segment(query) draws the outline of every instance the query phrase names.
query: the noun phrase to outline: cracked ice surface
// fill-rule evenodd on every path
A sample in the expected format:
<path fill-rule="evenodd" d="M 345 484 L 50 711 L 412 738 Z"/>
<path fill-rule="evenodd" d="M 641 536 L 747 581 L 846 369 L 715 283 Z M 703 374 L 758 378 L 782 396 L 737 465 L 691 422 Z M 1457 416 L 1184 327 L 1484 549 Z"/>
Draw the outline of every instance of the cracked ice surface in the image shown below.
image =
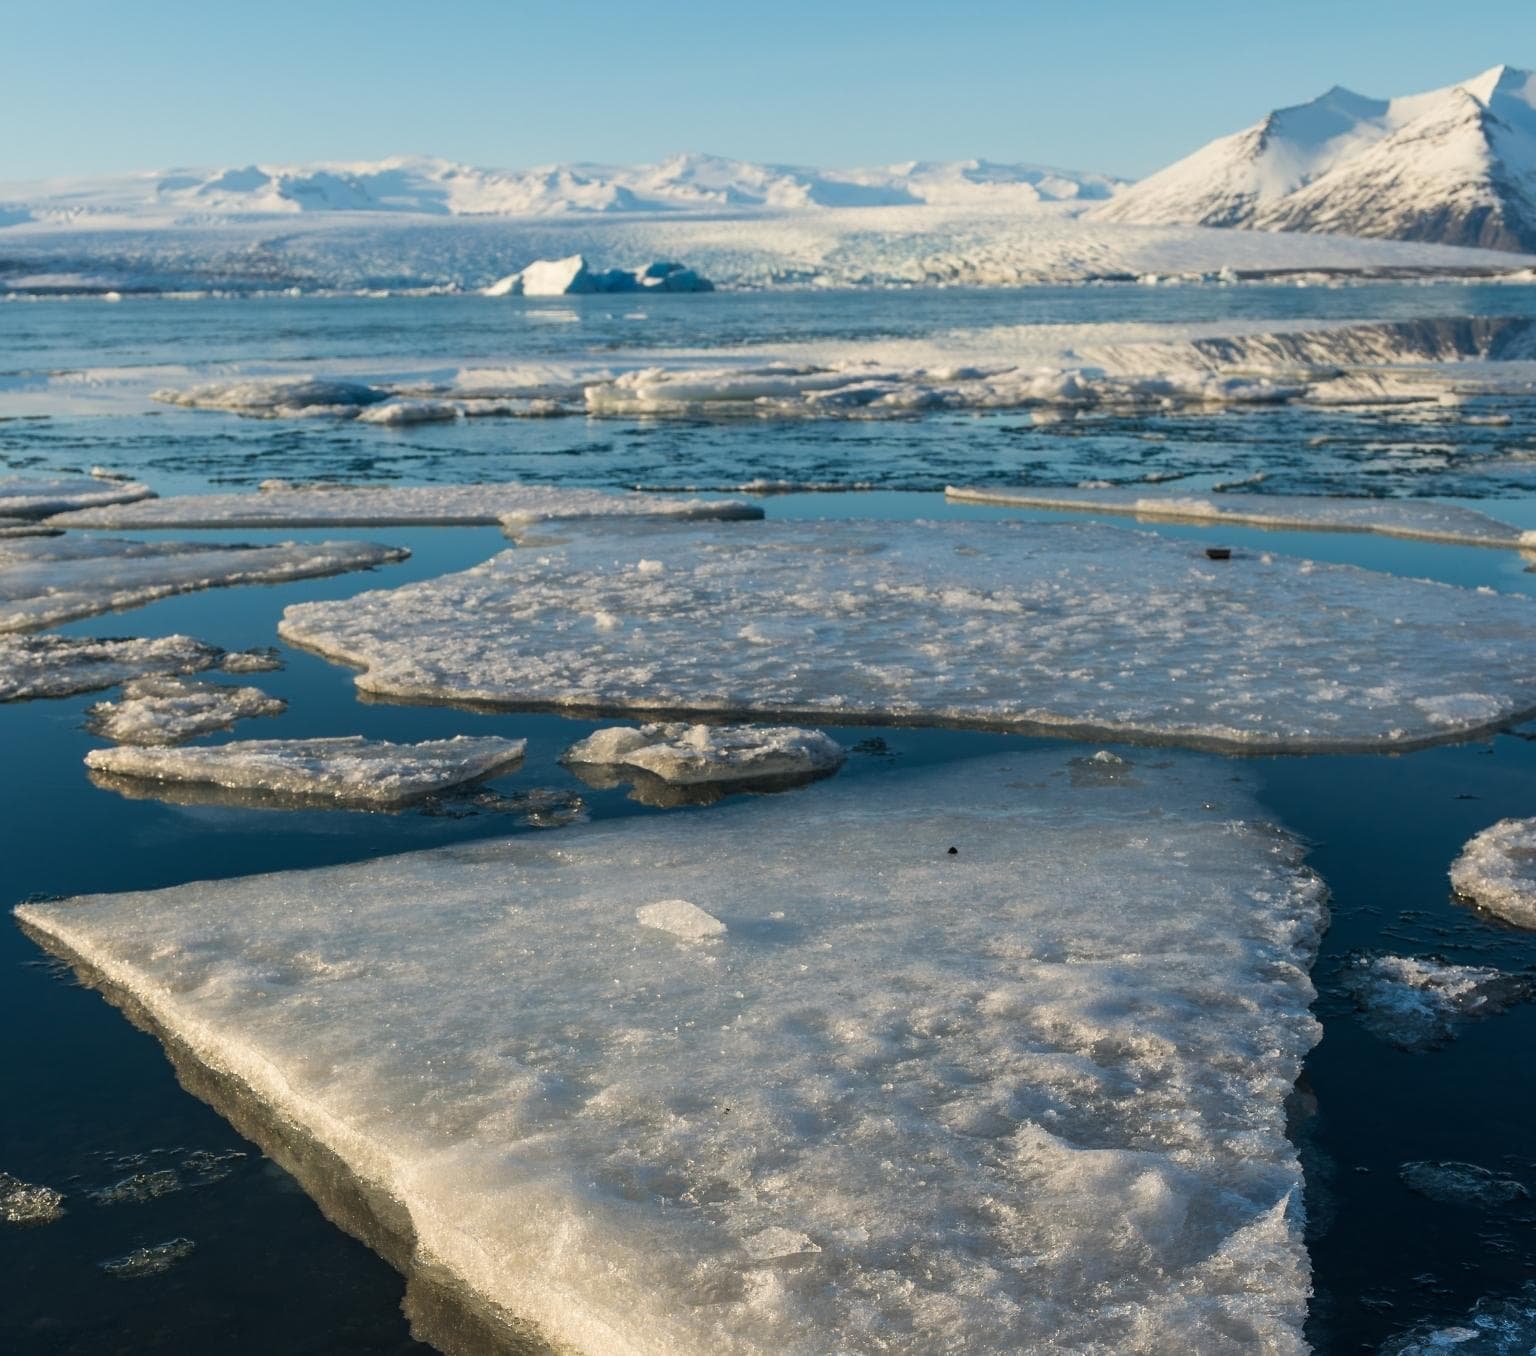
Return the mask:
<path fill-rule="evenodd" d="M 1536 818 L 1506 818 L 1471 838 L 1449 871 L 1455 892 L 1515 926 L 1536 929 Z"/>
<path fill-rule="evenodd" d="M 1361 532 L 1454 544 L 1536 550 L 1536 532 L 1525 531 L 1469 508 L 1422 499 L 1351 498 L 1230 493 L 1196 494 L 1113 487 L 1073 489 L 951 486 L 946 489 L 947 498 L 966 502 L 1131 515 L 1143 518 L 1224 522 L 1286 529 Z"/>
<path fill-rule="evenodd" d="M 1276 556 L 1211 564 L 1190 545 L 1094 524 L 774 522 L 723 529 L 675 528 L 506 552 L 469 571 L 348 600 L 288 607 L 279 631 L 287 640 L 366 670 L 356 680 L 362 690 L 415 700 L 460 700 L 636 711 L 992 725 L 1269 750 L 1405 747 L 1456 738 L 1536 708 L 1536 612 L 1530 601 Z"/>
<path fill-rule="evenodd" d="M 269 546 L 219 545 L 185 542 L 151 542 L 98 538 L 65 537 L 0 541 L 0 632 L 29 631 L 108 611 L 135 607 L 172 594 L 237 584 L 271 583 L 367 568 L 406 557 L 405 550 L 360 542 L 281 543 Z"/>
<path fill-rule="evenodd" d="M 384 526 L 389 525 L 504 525 L 510 530 L 546 520 L 621 517 L 649 517 L 683 519 L 761 519 L 762 509 L 739 500 L 708 500 L 583 489 L 561 489 L 515 483 L 412 486 L 375 486 L 276 484 L 255 493 L 225 493 L 165 498 L 134 505 L 89 510 L 55 517 L 52 526 L 123 529 L 180 528 Z"/>
<path fill-rule="evenodd" d="M 93 772 L 156 782 L 220 787 L 232 791 L 331 801 L 339 805 L 391 808 L 510 769 L 523 758 L 526 740 L 467 736 L 409 744 L 365 740 L 361 735 L 317 739 L 232 741 L 218 746 L 181 748 L 124 746 L 90 751 L 84 761 Z"/>
<path fill-rule="evenodd" d="M 598 731 L 570 747 L 563 756 L 564 762 L 637 768 L 670 783 L 684 784 L 791 776 L 833 771 L 847 759 L 844 748 L 823 732 L 791 727 L 689 725 L 685 723 L 665 723 L 631 727 L 612 727 Z"/>
<path fill-rule="evenodd" d="M 127 683 L 119 700 L 96 703 L 86 712 L 91 730 L 118 743 L 141 745 L 169 745 L 229 727 L 240 719 L 281 714 L 288 703 L 253 686 L 235 686 L 171 676 L 138 678 Z"/>
<path fill-rule="evenodd" d="M 1299 1224 L 1300 1170 L 1282 1108 L 1317 1030 L 1307 974 L 1323 920 L 1323 893 L 1294 840 L 1261 823 L 1229 766 L 1182 754 L 1115 788 L 1075 786 L 1062 754 L 1036 752 L 819 784 L 798 795 L 691 814 L 580 825 L 543 839 L 506 838 L 334 868 L 25 906 L 18 915 L 54 949 L 92 966 L 214 1070 L 248 1088 L 408 1211 L 418 1254 L 567 1351 L 678 1356 L 873 1354 L 912 1344 L 940 1356 L 1045 1350 L 1300 1353 L 1309 1277 Z M 1230 820 L 1201 808 L 1216 779 Z"/>
<path fill-rule="evenodd" d="M 224 651 L 184 635 L 149 638 L 90 638 L 0 635 L 0 701 L 65 696 L 104 689 L 141 676 L 183 674 L 206 670 L 218 664 Z"/>

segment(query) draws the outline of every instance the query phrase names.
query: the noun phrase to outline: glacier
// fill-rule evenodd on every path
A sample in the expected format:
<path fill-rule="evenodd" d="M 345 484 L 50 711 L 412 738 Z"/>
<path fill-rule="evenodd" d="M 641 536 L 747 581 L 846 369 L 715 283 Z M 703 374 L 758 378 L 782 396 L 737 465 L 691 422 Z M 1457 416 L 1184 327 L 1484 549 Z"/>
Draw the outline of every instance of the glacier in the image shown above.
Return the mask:
<path fill-rule="evenodd" d="M 1212 564 L 1192 545 L 1096 524 L 773 521 L 725 526 L 666 526 L 505 552 L 468 571 L 345 600 L 289 606 L 278 629 L 284 640 L 359 669 L 358 689 L 388 698 L 627 713 L 965 725 L 1269 751 L 1402 748 L 1463 738 L 1536 710 L 1532 601 L 1266 554 Z"/>
<path fill-rule="evenodd" d="M 24 905 L 22 927 L 162 1036 L 190 1084 L 229 1109 L 320 1197 L 363 1201 L 376 1247 L 509 1338 L 597 1356 L 819 1356 L 829 1348 L 867 1356 L 915 1341 L 940 1356 L 1051 1350 L 1300 1353 L 1308 1287 L 1297 1154 L 1286 1134 L 1284 1104 L 1319 1028 L 1307 1010 L 1325 895 L 1295 840 L 1263 822 L 1228 766 L 1180 754 L 1116 789 L 1073 787 L 1060 753 L 1031 751 L 903 775 L 883 770 L 776 799 L 692 814 L 624 819 L 331 868 Z"/>

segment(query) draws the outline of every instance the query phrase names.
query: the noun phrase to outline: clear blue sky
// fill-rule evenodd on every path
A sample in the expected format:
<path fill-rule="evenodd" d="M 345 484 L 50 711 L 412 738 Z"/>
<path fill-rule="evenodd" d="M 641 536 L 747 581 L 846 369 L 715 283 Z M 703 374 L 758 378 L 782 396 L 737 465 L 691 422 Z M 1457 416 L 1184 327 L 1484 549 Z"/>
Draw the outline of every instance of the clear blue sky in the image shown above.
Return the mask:
<path fill-rule="evenodd" d="M 1371 95 L 1409 92 L 1465 78 L 1496 63 L 1536 64 L 1536 4 L 1531 0 L 1292 0 L 1280 5 L 1202 0 L 914 3 L 909 0 L 651 0 L 647 3 L 450 0 L 2 0 L 5 58 L 0 77 L 0 181 L 174 166 L 369 158 L 416 151 L 502 168 L 565 160 L 645 161 L 685 148 L 769 161 L 840 165 L 980 156 L 1141 175 L 1277 105 L 1301 101 L 1339 82 Z"/>

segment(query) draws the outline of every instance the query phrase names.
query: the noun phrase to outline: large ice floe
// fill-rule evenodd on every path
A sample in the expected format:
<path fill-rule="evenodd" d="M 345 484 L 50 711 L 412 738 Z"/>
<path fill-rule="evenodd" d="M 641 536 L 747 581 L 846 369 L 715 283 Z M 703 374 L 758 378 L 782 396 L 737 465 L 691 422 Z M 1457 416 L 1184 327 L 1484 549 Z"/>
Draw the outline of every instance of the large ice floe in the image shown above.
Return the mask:
<path fill-rule="evenodd" d="M 1408 1051 L 1431 1050 L 1451 1042 L 1461 1024 L 1494 1016 L 1531 997 L 1533 986 L 1529 977 L 1488 967 L 1461 965 L 1430 957 L 1377 955 L 1353 957 L 1343 978 L 1343 986 L 1361 1011 L 1361 1024 L 1380 1039 Z"/>
<path fill-rule="evenodd" d="M 235 686 L 172 676 L 139 678 L 126 683 L 119 700 L 96 703 L 86 713 L 91 730 L 118 743 L 141 745 L 170 745 L 230 727 L 239 719 L 278 715 L 286 709 L 286 702 L 252 686 Z"/>
<path fill-rule="evenodd" d="M 0 478 L 0 517 L 31 520 L 74 509 L 131 502 L 151 497 L 153 492 L 148 486 L 138 482 L 79 477 L 41 479 L 19 478 Z"/>
<path fill-rule="evenodd" d="M 1370 533 L 1453 544 L 1536 550 L 1536 531 L 1524 531 L 1473 509 L 1422 499 L 1354 498 L 1233 493 L 1199 494 L 1148 490 L 1144 488 L 947 487 L 946 497 L 963 502 L 1128 515 L 1146 519 L 1229 523 L 1290 530 L 1315 530 Z"/>
<path fill-rule="evenodd" d="M 1114 789 L 1073 786 L 1061 754 L 1034 751 L 907 774 L 882 771 L 702 814 L 622 819 L 333 868 L 23 906 L 22 925 L 152 1028 L 195 1085 L 390 1258 L 526 1344 L 604 1356 L 800 1356 L 904 1350 L 972 1356 L 1034 1351 L 1300 1353 L 1309 1279 L 1300 1223 L 1301 1177 L 1283 1106 L 1317 1033 L 1307 972 L 1324 919 L 1324 893 L 1293 839 L 1263 823 L 1229 767 L 1179 755 Z"/>
<path fill-rule="evenodd" d="M 1197 547 L 1097 524 L 800 522 L 616 532 L 550 549 L 511 549 L 466 572 L 346 600 L 290 606 L 279 628 L 285 639 L 361 669 L 360 689 L 397 698 L 636 712 L 935 723 L 1122 736 L 1258 751 L 1409 747 L 1488 729 L 1536 707 L 1536 611 L 1529 600 L 1268 555 L 1211 563 Z"/>
<path fill-rule="evenodd" d="M 109 786 L 118 778 L 135 782 L 142 793 L 148 784 L 201 787 L 228 794 L 207 797 L 234 803 L 265 804 L 310 803 L 388 809 L 406 805 L 446 790 L 483 780 L 514 768 L 523 758 L 526 740 L 467 736 L 405 744 L 345 736 L 313 739 L 235 741 L 216 746 L 182 748 L 125 746 L 91 750 L 84 761 Z"/>
<path fill-rule="evenodd" d="M 54 526 L 123 529 L 272 528 L 411 525 L 501 525 L 511 534 L 537 523 L 557 520 L 644 517 L 687 520 L 758 519 L 763 509 L 738 499 L 701 499 L 512 483 L 409 486 L 350 485 L 333 483 L 264 485 L 258 493 L 225 493 L 157 499 L 138 505 L 99 509 L 59 516 L 51 520 Z"/>
<path fill-rule="evenodd" d="M 1536 818 L 1508 818 L 1493 825 L 1471 838 L 1449 871 L 1454 892 L 1517 927 L 1536 928 Z"/>
<path fill-rule="evenodd" d="M 69 620 L 141 605 L 173 594 L 236 584 L 271 583 L 362 569 L 405 558 L 407 550 L 354 541 L 290 542 L 267 546 L 217 545 L 189 542 L 157 542 L 79 537 L 0 541 L 0 632 L 33 631 Z"/>
<path fill-rule="evenodd" d="M 224 651 L 184 635 L 147 638 L 87 638 L 28 635 L 0 635 L 0 701 L 66 696 L 103 689 L 147 675 L 177 675 L 203 671 L 218 665 Z"/>

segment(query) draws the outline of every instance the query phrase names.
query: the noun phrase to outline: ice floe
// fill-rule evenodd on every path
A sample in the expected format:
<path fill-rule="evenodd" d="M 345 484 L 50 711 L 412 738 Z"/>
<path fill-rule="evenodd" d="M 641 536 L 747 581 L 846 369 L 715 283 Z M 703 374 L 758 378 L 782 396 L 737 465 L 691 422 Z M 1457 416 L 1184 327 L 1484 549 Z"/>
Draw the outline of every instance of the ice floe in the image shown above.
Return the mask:
<path fill-rule="evenodd" d="M 1499 822 L 1470 839 L 1450 870 L 1450 880 L 1456 893 L 1517 927 L 1536 928 L 1536 818 L 1510 818 Z"/>
<path fill-rule="evenodd" d="M 797 522 L 727 528 L 673 527 L 506 552 L 466 572 L 346 600 L 290 606 L 279 628 L 285 639 L 361 669 L 361 690 L 403 698 L 755 718 L 897 721 L 1048 730 L 1254 749 L 1299 750 L 1415 746 L 1490 728 L 1536 707 L 1536 613 L 1530 600 L 1274 556 L 1213 564 L 1191 545 L 1097 524 Z"/>
<path fill-rule="evenodd" d="M 762 508 L 736 499 L 702 499 L 511 483 L 408 486 L 355 486 L 333 483 L 264 485 L 258 493 L 225 493 L 156 499 L 130 509 L 105 509 L 54 518 L 54 526 L 124 529 L 267 528 L 414 525 L 501 525 L 514 533 L 536 523 L 555 520 L 648 517 L 689 520 L 761 519 Z"/>
<path fill-rule="evenodd" d="M 196 1250 L 196 1243 L 184 1237 L 176 1237 L 154 1245 L 137 1248 L 122 1256 L 100 1262 L 99 1267 L 106 1274 L 118 1279 L 135 1280 L 163 1274 L 188 1257 Z"/>
<path fill-rule="evenodd" d="M 0 632 L 36 630 L 70 620 L 141 605 L 173 594 L 236 584 L 279 582 L 368 568 L 408 556 L 404 549 L 354 541 L 290 542 L 266 546 L 216 545 L 188 542 L 157 542 L 79 537 L 0 541 Z"/>
<path fill-rule="evenodd" d="M 1442 1203 L 1492 1207 L 1527 1198 L 1530 1194 L 1523 1184 L 1511 1177 L 1494 1173 L 1478 1165 L 1457 1161 L 1433 1161 L 1421 1160 L 1401 1164 L 1399 1177 L 1411 1190 Z"/>
<path fill-rule="evenodd" d="M 228 381 L 209 382 L 181 390 L 164 389 L 154 392 L 153 399 L 182 407 L 230 411 L 251 417 L 280 418 L 323 416 L 355 417 L 361 409 L 389 398 L 387 392 L 360 382 L 326 378 L 298 377 L 254 377 Z"/>
<path fill-rule="evenodd" d="M 1518 1294 L 1505 1297 L 1491 1296 L 1481 1299 L 1462 1322 L 1449 1325 L 1425 1323 L 1392 1338 L 1379 1348 L 1380 1356 L 1528 1356 L 1536 1346 L 1536 1282 L 1526 1282 Z"/>
<path fill-rule="evenodd" d="M 277 671 L 284 667 L 284 662 L 275 647 L 261 647 L 248 650 L 229 652 L 223 658 L 220 665 L 223 671 L 235 674 Z"/>
<path fill-rule="evenodd" d="M 1230 493 L 1204 494 L 1150 491 L 1144 488 L 947 487 L 946 497 L 963 502 L 1132 515 L 1139 518 L 1222 522 L 1292 530 L 1316 530 L 1371 533 L 1453 544 L 1536 550 L 1536 532 L 1524 531 L 1473 509 L 1422 499 L 1347 498 Z"/>
<path fill-rule="evenodd" d="M 239 719 L 282 714 L 287 703 L 253 686 L 234 686 L 179 677 L 169 676 L 134 679 L 125 685 L 120 699 L 94 704 L 87 712 L 88 725 L 94 732 L 119 743 L 139 745 L 169 745 L 230 727 Z"/>
<path fill-rule="evenodd" d="M 0 516 L 10 519 L 33 520 L 69 510 L 138 501 L 152 496 L 153 491 L 143 483 L 78 477 L 40 480 L 21 478 L 0 478 Z"/>
<path fill-rule="evenodd" d="M 54 1222 L 64 1214 L 64 1194 L 47 1186 L 27 1183 L 6 1172 L 0 1172 L 0 1222 L 13 1225 L 30 1226 Z"/>
<path fill-rule="evenodd" d="M 802 776 L 834 771 L 843 764 L 847 751 L 835 740 L 821 732 L 789 726 L 724 726 L 665 723 L 602 729 L 570 747 L 562 757 L 566 763 L 637 768 L 670 783 L 727 782 Z"/>
<path fill-rule="evenodd" d="M 1307 973 L 1323 921 L 1323 893 L 1294 840 L 1263 824 L 1230 767 L 1177 756 L 1113 795 L 1072 787 L 1059 754 L 1024 752 L 905 775 L 884 770 L 699 815 L 615 820 L 332 868 L 23 906 L 22 925 L 165 1034 L 214 1101 L 259 1102 L 298 1139 L 297 1170 L 334 1155 L 402 1237 L 393 1251 L 562 1351 L 874 1356 L 918 1333 L 931 1352 L 1140 1351 L 1301 1353 L 1309 1279 L 1300 1221 L 1301 1175 L 1283 1106 L 1317 1032 Z M 695 910 L 727 929 L 690 942 L 646 923 Z M 322 1197 L 336 1184 L 330 1167 L 305 1179 Z M 1225 808 L 1202 808 L 1215 779 Z"/>
<path fill-rule="evenodd" d="M 1433 1049 L 1451 1042 L 1460 1024 L 1499 1014 L 1532 996 L 1532 982 L 1528 977 L 1485 967 L 1452 964 L 1435 958 L 1377 955 L 1353 957 L 1343 978 L 1343 986 L 1362 1012 L 1362 1025 L 1377 1037 L 1410 1052 Z"/>
<path fill-rule="evenodd" d="M 314 739 L 235 741 L 212 747 L 166 748 L 124 746 L 90 751 L 84 761 L 93 772 L 145 782 L 200 785 L 288 800 L 372 808 L 393 808 L 512 769 L 523 758 L 526 740 L 467 736 L 405 744 L 346 736 Z"/>
<path fill-rule="evenodd" d="M 131 679 L 151 675 L 187 674 L 206 670 L 219 664 L 223 651 L 184 635 L 147 638 L 93 638 L 0 635 L 0 701 L 66 696 L 108 688 Z"/>

